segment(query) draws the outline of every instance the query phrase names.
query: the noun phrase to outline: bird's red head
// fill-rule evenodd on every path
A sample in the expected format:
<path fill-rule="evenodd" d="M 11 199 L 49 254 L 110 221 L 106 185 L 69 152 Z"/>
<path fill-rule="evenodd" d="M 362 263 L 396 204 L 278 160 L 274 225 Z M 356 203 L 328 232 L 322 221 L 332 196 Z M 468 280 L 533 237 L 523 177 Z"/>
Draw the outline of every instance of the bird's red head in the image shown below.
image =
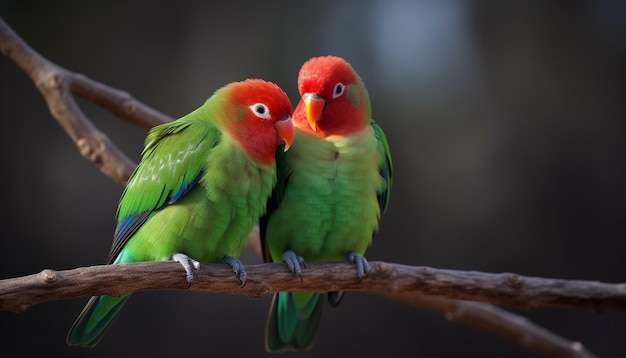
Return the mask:
<path fill-rule="evenodd" d="M 232 83 L 225 87 L 229 103 L 235 103 L 231 108 L 230 118 L 226 124 L 227 131 L 234 137 L 251 156 L 261 163 L 272 164 L 277 146 L 285 143 L 285 152 L 291 145 L 294 138 L 294 128 L 292 120 L 292 108 L 290 100 L 286 94 L 280 87 L 273 83 L 258 79 L 249 79 L 244 81 Z"/>
<path fill-rule="evenodd" d="M 300 71 L 298 79 L 298 88 L 301 98 L 294 112 L 294 123 L 299 129 L 320 137 L 334 135 L 347 136 L 362 129 L 369 124 L 371 113 L 369 96 L 361 79 L 348 62 L 341 58 L 333 56 L 314 57 L 304 63 Z"/>

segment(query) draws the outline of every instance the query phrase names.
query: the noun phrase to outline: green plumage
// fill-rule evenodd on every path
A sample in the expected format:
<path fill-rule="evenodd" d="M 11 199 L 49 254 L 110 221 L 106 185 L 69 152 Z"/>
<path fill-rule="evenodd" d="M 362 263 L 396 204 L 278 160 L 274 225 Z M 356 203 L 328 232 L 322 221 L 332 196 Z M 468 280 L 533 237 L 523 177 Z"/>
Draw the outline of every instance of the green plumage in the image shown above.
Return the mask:
<path fill-rule="evenodd" d="M 370 125 L 357 135 L 343 138 L 321 139 L 297 130 L 293 147 L 286 153 L 277 153 L 277 160 L 280 172 L 279 176 L 280 180 L 279 188 L 284 188 L 278 208 L 272 213 L 267 226 L 267 237 L 270 256 L 279 260 L 286 249 L 291 249 L 307 261 L 332 261 L 345 260 L 349 251 L 354 251 L 363 255 L 371 241 L 373 233 L 377 230 L 380 213 L 379 197 L 386 185 L 379 172 L 385 157 Z"/>
<path fill-rule="evenodd" d="M 304 65 L 300 75 L 316 85 L 321 83 L 320 88 L 307 88 L 308 82 L 298 82 L 302 94 L 312 92 L 326 100 L 324 110 L 315 130 L 311 130 L 307 121 L 303 101 L 294 110 L 296 133 L 294 144 L 287 153 L 277 152 L 278 184 L 269 205 L 270 209 L 261 222 L 261 231 L 266 261 L 281 262 L 286 251 L 291 250 L 307 262 L 343 261 L 352 253 L 363 255 L 370 244 L 374 233 L 378 230 L 380 215 L 387 208 L 391 186 L 391 160 L 388 143 L 381 128 L 371 119 L 368 96 L 363 84 L 353 70 L 344 76 L 329 70 L 324 73 L 325 63 L 318 67 L 315 63 Z M 323 306 L 323 295 L 311 292 L 293 293 L 282 292 L 275 295 L 269 315 L 266 334 L 266 349 L 271 352 L 306 349 L 313 345 Z M 336 98 L 325 95 L 325 83 L 331 87 L 340 82 L 346 85 L 346 94 Z M 337 305 L 342 298 L 342 293 L 334 293 L 328 297 L 332 305 Z M 337 136 L 334 131 L 345 131 L 350 127 L 350 134 Z M 311 72 L 302 75 L 308 65 L 316 65 Z M 334 62 L 328 68 L 335 69 L 342 67 Z M 358 115 L 345 114 L 354 108 Z"/>
<path fill-rule="evenodd" d="M 109 257 L 109 265 L 143 261 L 168 260 L 178 252 L 204 263 L 218 263 L 226 257 L 238 257 L 246 243 L 250 230 L 264 212 L 266 202 L 276 182 L 275 162 L 261 163 L 250 155 L 231 129 L 255 125 L 254 118 L 248 110 L 248 104 L 237 102 L 230 97 L 260 80 L 250 80 L 225 87 L 217 92 L 200 108 L 176 121 L 155 127 L 148 134 L 140 163 L 131 176 L 120 200 L 117 213 L 118 224 Z M 67 344 L 91 347 L 97 344 L 112 321 L 130 295 L 119 298 L 107 296 L 92 297 L 72 327 L 67 338 Z M 267 97 L 275 96 L 277 105 L 267 105 L 271 109 L 290 120 L 291 108 L 287 96 L 274 85 L 265 91 Z M 262 118 L 259 126 L 269 126 L 268 148 L 263 149 L 272 157 L 278 144 L 275 130 L 271 127 L 275 121 Z M 260 99 L 251 97 L 252 104 Z"/>
<path fill-rule="evenodd" d="M 306 262 L 344 261 L 350 251 L 364 255 L 372 240 L 373 233 L 377 231 L 380 214 L 380 198 L 387 185 L 379 173 L 381 166 L 388 160 L 384 150 L 387 141 L 378 141 L 373 128 L 368 126 L 361 135 L 330 141 L 320 139 L 297 130 L 293 147 L 286 153 L 277 152 L 280 171 L 279 179 L 286 181 L 279 184 L 284 189 L 278 208 L 271 215 L 267 224 L 266 238 L 270 255 L 274 262 L 280 262 L 284 252 L 289 249 L 303 257 Z M 269 319 L 266 345 L 269 351 L 281 351 L 285 349 L 309 349 L 314 342 L 324 301 L 319 293 L 299 293 L 279 293 L 274 298 Z M 386 206 L 387 198 L 382 206 Z"/>

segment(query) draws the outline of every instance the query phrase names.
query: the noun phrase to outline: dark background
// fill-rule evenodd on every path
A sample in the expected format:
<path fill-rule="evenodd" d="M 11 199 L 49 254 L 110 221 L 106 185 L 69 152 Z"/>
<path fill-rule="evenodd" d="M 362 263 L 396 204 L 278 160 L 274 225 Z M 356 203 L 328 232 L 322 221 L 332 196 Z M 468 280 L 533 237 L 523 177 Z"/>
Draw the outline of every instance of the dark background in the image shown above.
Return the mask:
<path fill-rule="evenodd" d="M 390 208 L 367 255 L 368 259 L 443 268 L 613 282 L 626 282 L 626 120 L 625 115 L 626 1 L 574 1 L 564 8 L 552 2 L 444 1 L 239 1 L 194 3 L 155 1 L 1 1 L 0 16 L 37 51 L 59 65 L 125 91 L 170 116 L 179 117 L 198 107 L 214 90 L 231 81 L 257 76 L 278 83 L 297 102 L 296 78 L 300 65 L 310 57 L 329 54 L 345 57 L 361 75 L 371 94 L 374 117 L 387 132 L 396 169 Z M 0 55 L 0 131 L 3 201 L 0 279 L 37 273 L 45 268 L 66 269 L 104 263 L 111 243 L 116 205 L 123 188 L 99 172 L 96 166 L 81 156 L 71 140 L 51 116 L 35 85 L 14 63 Z M 44 303 L 19 314 L 0 312 L 0 356 L 117 357 L 132 356 L 269 356 L 263 349 L 263 332 L 270 299 L 250 299 L 242 296 L 185 292 L 146 292 L 133 295 L 97 349 L 66 348 L 65 335 L 87 298 Z M 440 313 L 407 306 L 371 295 L 351 292 L 338 309 L 326 308 L 317 345 L 300 357 L 391 356 L 442 357 L 451 355 L 529 357 L 536 355 L 473 327 L 447 321 Z M 625 355 L 626 316 L 620 312 L 597 314 L 582 310 L 551 308 L 516 312 L 570 340 L 578 340 L 600 357 Z M 134 127 L 86 101 L 79 101 L 92 121 L 137 162 L 146 130 Z M 247 251 L 242 258 L 247 263 L 259 263 L 259 259 Z"/>

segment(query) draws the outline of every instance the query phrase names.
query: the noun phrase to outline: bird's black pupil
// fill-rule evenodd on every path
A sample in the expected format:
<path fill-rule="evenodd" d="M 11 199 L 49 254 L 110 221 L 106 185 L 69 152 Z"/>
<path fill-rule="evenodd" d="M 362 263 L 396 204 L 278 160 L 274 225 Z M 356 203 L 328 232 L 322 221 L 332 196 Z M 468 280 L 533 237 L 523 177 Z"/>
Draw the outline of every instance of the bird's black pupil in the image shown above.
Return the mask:
<path fill-rule="evenodd" d="M 336 87 L 335 92 L 336 94 L 340 94 L 342 90 L 342 88 L 341 84 L 338 84 Z"/>
<path fill-rule="evenodd" d="M 257 111 L 259 114 L 263 114 L 265 113 L 265 109 L 264 107 L 259 105 L 258 107 L 257 105 Z"/>

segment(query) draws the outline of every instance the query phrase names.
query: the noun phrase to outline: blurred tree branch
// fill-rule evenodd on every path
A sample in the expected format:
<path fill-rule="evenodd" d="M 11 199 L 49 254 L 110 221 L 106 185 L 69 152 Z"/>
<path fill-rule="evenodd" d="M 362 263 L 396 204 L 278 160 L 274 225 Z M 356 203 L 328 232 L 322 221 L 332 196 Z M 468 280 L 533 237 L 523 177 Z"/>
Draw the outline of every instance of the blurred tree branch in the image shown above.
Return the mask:
<path fill-rule="evenodd" d="M 360 282 L 355 280 L 354 268 L 346 263 L 307 264 L 304 282 L 296 279 L 280 265 L 270 264 L 247 266 L 249 276 L 247 286 L 241 288 L 225 265 L 202 265 L 189 291 L 236 293 L 258 298 L 280 291 L 361 291 L 388 297 L 402 302 L 443 312 L 448 319 L 460 321 L 504 337 L 520 346 L 548 356 L 593 357 L 579 342 L 571 342 L 535 325 L 523 318 L 498 308 L 486 302 L 524 308 L 547 307 L 567 307 L 600 311 L 624 311 L 626 304 L 624 284 L 611 284 L 596 282 L 525 277 L 514 274 L 496 274 L 442 270 L 424 267 L 413 267 L 375 261 L 369 275 Z M 97 165 L 103 173 L 123 186 L 135 167 L 134 163 L 112 143 L 106 135 L 98 130 L 77 105 L 74 96 L 79 96 L 95 103 L 119 117 L 143 128 L 149 128 L 173 119 L 138 101 L 129 94 L 63 68 L 49 61 L 31 48 L 0 17 L 0 51 L 26 72 L 44 97 L 52 114 L 74 142 L 83 156 Z M 186 282 L 177 262 L 159 262 L 109 266 L 96 266 L 64 271 L 45 270 L 38 274 L 0 281 L 0 309 L 20 312 L 35 304 L 49 301 L 102 294 L 118 295 L 132 291 L 166 289 L 184 289 Z M 258 232 L 253 231 L 248 248 L 258 253 Z"/>
<path fill-rule="evenodd" d="M 0 17 L 0 51 L 18 65 L 30 77 L 44 97 L 52 114 L 74 142 L 83 156 L 96 164 L 104 174 L 120 184 L 125 184 L 136 165 L 112 143 L 106 135 L 97 129 L 81 110 L 74 99 L 73 95 L 80 96 L 101 106 L 119 117 L 145 128 L 170 121 L 169 117 L 160 113 L 138 101 L 127 93 L 110 87 L 76 73 L 67 70 L 49 61 L 31 48 Z"/>
<path fill-rule="evenodd" d="M 563 338 L 537 325 L 525 318 L 511 313 L 488 303 L 459 300 L 411 294 L 398 293 L 393 295 L 393 299 L 407 304 L 443 312 L 446 319 L 463 323 L 476 327 L 503 338 L 521 347 L 552 357 L 594 357 L 580 342 L 573 342 Z"/>

